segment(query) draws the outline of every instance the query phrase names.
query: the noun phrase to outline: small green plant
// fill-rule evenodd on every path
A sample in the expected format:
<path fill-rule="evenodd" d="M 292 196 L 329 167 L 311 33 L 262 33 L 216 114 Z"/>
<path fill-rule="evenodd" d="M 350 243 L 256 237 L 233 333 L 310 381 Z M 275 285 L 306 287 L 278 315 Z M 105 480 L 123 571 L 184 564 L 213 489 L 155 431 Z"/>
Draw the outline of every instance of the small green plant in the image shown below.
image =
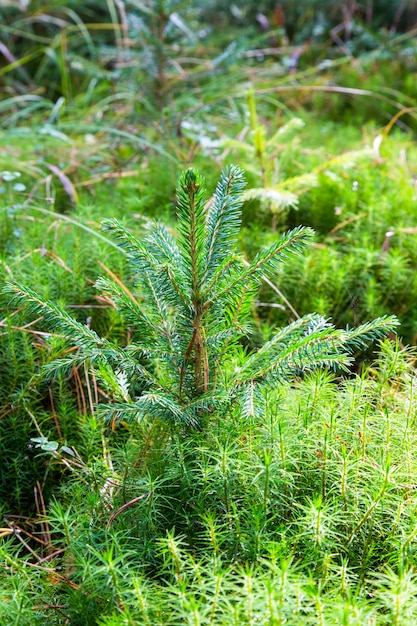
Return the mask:
<path fill-rule="evenodd" d="M 249 91 L 247 98 L 248 113 L 250 121 L 249 140 L 226 139 L 225 144 L 244 158 L 245 169 L 255 175 L 256 186 L 246 190 L 243 195 L 243 201 L 259 206 L 260 212 L 271 217 L 271 227 L 274 232 L 279 222 L 279 218 L 288 213 L 289 209 L 298 209 L 301 196 L 315 188 L 321 189 L 324 181 L 340 180 L 342 175 L 362 162 L 368 162 L 373 154 L 370 147 L 347 151 L 330 158 L 326 157 L 308 171 L 295 175 L 292 170 L 288 171 L 288 160 L 293 160 L 295 147 L 301 143 L 300 131 L 304 126 L 304 121 L 297 117 L 293 117 L 268 137 L 268 128 L 259 119 L 254 91 Z"/>
<path fill-rule="evenodd" d="M 243 351 L 239 343 L 250 331 L 251 310 L 261 280 L 292 255 L 300 253 L 314 234 L 312 230 L 301 226 L 285 233 L 267 249 L 258 253 L 250 264 L 245 263 L 236 249 L 241 217 L 241 198 L 244 182 L 242 170 L 232 165 L 222 175 L 212 199 L 207 204 L 202 180 L 195 170 L 189 169 L 181 177 L 178 188 L 178 236 L 174 238 L 163 223 L 152 223 L 143 242 L 137 239 L 115 219 L 105 220 L 103 225 L 126 255 L 137 291 L 135 295 L 119 280 L 100 278 L 96 285 L 110 297 L 134 332 L 132 343 L 122 348 L 74 319 L 54 303 L 43 299 L 28 287 L 10 283 L 7 288 L 15 305 L 26 306 L 31 314 L 43 317 L 50 328 L 78 346 L 78 350 L 48 364 L 47 372 L 70 371 L 74 365 L 89 364 L 113 402 L 100 407 L 102 413 L 114 420 L 161 418 L 201 428 L 208 414 L 239 405 L 244 416 L 262 415 L 266 389 L 310 370 L 323 367 L 346 370 L 352 362 L 354 351 L 374 339 L 381 337 L 398 324 L 395 317 L 385 316 L 350 330 L 338 330 L 319 314 L 309 314 L 282 328 L 258 350 L 248 354 Z"/>

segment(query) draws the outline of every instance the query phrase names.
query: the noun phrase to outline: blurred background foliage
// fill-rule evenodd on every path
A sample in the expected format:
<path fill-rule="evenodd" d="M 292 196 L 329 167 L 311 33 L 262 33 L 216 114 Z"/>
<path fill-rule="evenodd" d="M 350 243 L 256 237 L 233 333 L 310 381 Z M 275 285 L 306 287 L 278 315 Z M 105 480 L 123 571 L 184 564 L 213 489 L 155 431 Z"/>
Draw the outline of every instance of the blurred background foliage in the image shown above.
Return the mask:
<path fill-rule="evenodd" d="M 82 91 L 91 91 L 100 82 L 102 88 L 113 89 L 121 77 L 138 77 L 138 71 L 150 80 L 157 104 L 161 107 L 166 103 L 168 90 L 172 101 L 174 78 L 202 78 L 202 74 L 215 71 L 223 63 L 222 55 L 214 57 L 214 49 L 224 48 L 223 55 L 232 56 L 227 43 L 240 50 L 249 44 L 255 48 L 279 48 L 281 62 L 290 70 L 308 66 L 315 60 L 343 55 L 351 56 L 385 47 L 380 53 L 390 57 L 390 43 L 400 33 L 405 33 L 415 27 L 417 16 L 417 2 L 413 0 L 353 0 L 333 1 L 327 0 L 236 2 L 181 0 L 109 0 L 105 2 L 68 0 L 56 2 L 33 0 L 1 0 L 0 26 L 2 38 L 0 49 L 0 85 L 3 89 L 3 96 L 34 93 L 55 99 L 62 96 L 70 100 Z M 409 41 L 402 53 L 410 56 L 414 42 Z M 187 58 L 187 51 L 193 49 L 193 55 Z M 263 53 L 254 56 L 260 62 Z"/>

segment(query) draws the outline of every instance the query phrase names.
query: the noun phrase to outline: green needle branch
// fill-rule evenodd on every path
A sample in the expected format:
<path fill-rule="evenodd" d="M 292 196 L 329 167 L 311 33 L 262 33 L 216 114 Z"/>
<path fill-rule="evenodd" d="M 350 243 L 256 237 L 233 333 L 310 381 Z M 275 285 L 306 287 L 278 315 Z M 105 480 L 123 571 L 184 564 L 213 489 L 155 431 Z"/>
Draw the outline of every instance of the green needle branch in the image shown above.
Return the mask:
<path fill-rule="evenodd" d="M 258 253 L 249 265 L 238 253 L 237 244 L 241 220 L 242 193 L 246 184 L 240 167 L 230 166 L 222 174 L 211 203 L 206 202 L 203 180 L 195 170 L 189 168 L 182 176 L 178 184 L 177 237 L 173 237 L 162 223 L 153 223 L 141 242 L 115 219 L 104 220 L 103 227 L 126 256 L 138 293 L 129 295 L 111 275 L 97 280 L 97 286 L 115 305 L 135 332 L 134 341 L 123 349 L 79 323 L 54 303 L 45 301 L 28 287 L 12 284 L 6 287 L 15 306 L 26 306 L 32 316 L 41 316 L 52 331 L 58 332 L 79 349 L 75 352 L 48 365 L 48 372 L 61 369 L 68 372 L 72 364 L 89 363 L 99 380 L 112 381 L 114 402 L 97 408 L 108 419 L 125 420 L 155 418 L 201 428 L 210 414 L 216 411 L 224 413 L 231 405 L 240 406 L 240 414 L 262 415 L 265 389 L 318 368 L 345 370 L 351 365 L 354 352 L 394 329 L 398 322 L 392 315 L 380 318 L 353 329 L 339 330 L 320 314 L 310 314 L 277 331 L 270 341 L 251 353 L 236 368 L 240 340 L 249 333 L 252 311 L 259 285 L 281 264 L 303 251 L 314 235 L 312 229 L 300 226 L 282 235 L 267 249 Z"/>

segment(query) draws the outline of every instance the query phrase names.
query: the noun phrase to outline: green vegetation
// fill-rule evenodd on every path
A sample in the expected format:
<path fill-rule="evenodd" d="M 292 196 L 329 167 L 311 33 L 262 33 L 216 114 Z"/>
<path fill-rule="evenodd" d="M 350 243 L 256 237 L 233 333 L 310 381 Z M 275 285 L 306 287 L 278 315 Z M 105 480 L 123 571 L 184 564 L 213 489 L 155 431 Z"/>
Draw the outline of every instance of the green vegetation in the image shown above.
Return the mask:
<path fill-rule="evenodd" d="M 413 3 L 375 1 L 364 10 L 346 1 L 328 3 L 306 0 L 302 12 L 293 3 L 168 1 L 47 2 L 8 0 L 0 10 L 0 372 L 0 622 L 13 625 L 255 624 L 413 626 L 417 621 L 415 454 L 416 441 L 417 225 L 415 76 L 417 72 Z"/>

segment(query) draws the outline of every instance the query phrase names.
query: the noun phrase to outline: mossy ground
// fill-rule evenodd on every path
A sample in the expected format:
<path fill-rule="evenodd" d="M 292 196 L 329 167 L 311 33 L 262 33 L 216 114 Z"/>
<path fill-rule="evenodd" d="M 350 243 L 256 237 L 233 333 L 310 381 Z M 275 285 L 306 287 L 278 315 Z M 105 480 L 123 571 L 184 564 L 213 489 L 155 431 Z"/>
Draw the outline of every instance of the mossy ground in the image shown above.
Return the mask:
<path fill-rule="evenodd" d="M 268 138 L 296 116 L 305 125 L 268 153 L 279 182 L 316 171 L 315 183 L 299 190 L 298 205 L 274 216 L 257 204 L 246 204 L 240 247 L 248 259 L 288 228 L 302 223 L 316 229 L 316 241 L 304 256 L 284 266 L 259 293 L 248 350 L 269 338 L 273 329 L 313 310 L 330 317 L 341 328 L 394 312 L 400 320 L 399 340 L 391 336 L 344 379 L 322 372 L 272 390 L 262 419 L 242 420 L 233 412 L 222 422 L 214 414 L 202 434 L 155 422 L 110 427 L 99 420 L 93 407 L 103 394 L 84 369 L 48 382 L 39 374 L 60 350 L 60 338 L 47 335 L 40 320 L 31 325 L 20 311 L 11 311 L 5 295 L 0 302 L 0 414 L 1 590 L 0 617 L 4 623 L 27 625 L 241 624 L 414 625 L 417 619 L 416 538 L 416 426 L 415 346 L 417 333 L 417 234 L 415 110 L 405 111 L 393 129 L 386 124 L 414 98 L 415 53 L 388 44 L 385 54 L 364 55 L 357 63 L 338 61 L 330 69 L 287 73 L 273 61 L 226 55 L 226 65 L 200 67 L 194 74 L 167 76 L 164 106 L 157 108 L 154 75 L 128 66 L 116 77 L 107 73 L 98 81 L 77 81 L 64 67 L 47 95 L 27 99 L 15 93 L 1 101 L 0 164 L 0 279 L 20 282 L 64 306 L 81 321 L 124 346 L 131 331 L 93 285 L 98 276 L 112 271 L 122 281 L 129 281 L 124 258 L 100 231 L 101 219 L 115 216 L 139 236 L 148 220 L 157 218 L 174 226 L 175 188 L 180 171 L 191 164 L 202 171 L 211 190 L 223 166 L 234 162 L 246 169 L 249 188 L 262 186 L 261 168 L 254 155 L 247 98 L 250 87 L 254 90 L 259 119 Z M 56 456 L 39 444 L 40 431 L 47 441 L 68 448 Z M 339 155 L 369 148 L 362 158 L 335 163 Z M 370 91 L 368 95 L 325 90 L 339 86 Z M 4 172 L 19 172 L 12 181 Z"/>

